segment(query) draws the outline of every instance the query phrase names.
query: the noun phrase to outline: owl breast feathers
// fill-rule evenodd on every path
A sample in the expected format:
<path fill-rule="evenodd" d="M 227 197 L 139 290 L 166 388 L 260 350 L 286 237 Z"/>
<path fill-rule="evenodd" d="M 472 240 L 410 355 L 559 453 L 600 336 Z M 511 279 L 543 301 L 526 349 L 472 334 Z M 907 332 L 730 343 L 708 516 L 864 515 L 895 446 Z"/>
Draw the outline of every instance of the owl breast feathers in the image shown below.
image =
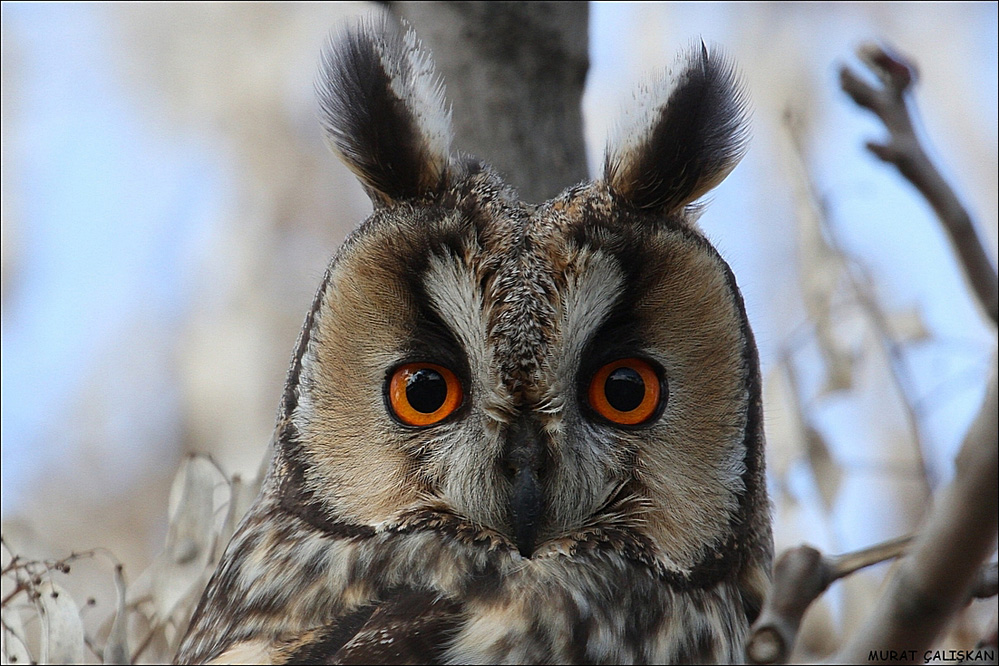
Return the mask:
<path fill-rule="evenodd" d="M 476 663 L 737 661 L 768 584 L 772 547 L 764 476 L 761 395 L 757 351 L 736 282 L 728 266 L 695 226 L 696 202 L 734 168 L 745 147 L 744 107 L 731 67 L 700 44 L 680 59 L 675 74 L 648 87 L 608 149 L 601 180 L 575 185 L 541 206 L 525 205 L 489 166 L 450 153 L 450 117 L 432 64 L 412 34 L 387 21 L 367 21 L 334 38 L 320 66 L 320 99 L 327 138 L 369 193 L 375 210 L 345 241 L 329 265 L 297 344 L 277 426 L 276 449 L 261 493 L 237 530 L 194 615 L 177 661 Z"/>

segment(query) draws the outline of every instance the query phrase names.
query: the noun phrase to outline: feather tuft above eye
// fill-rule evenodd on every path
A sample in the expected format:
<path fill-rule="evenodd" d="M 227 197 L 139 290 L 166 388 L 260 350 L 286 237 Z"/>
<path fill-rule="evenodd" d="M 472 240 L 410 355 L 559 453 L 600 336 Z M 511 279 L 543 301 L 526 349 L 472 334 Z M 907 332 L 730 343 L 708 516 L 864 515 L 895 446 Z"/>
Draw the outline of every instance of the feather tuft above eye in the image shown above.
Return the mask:
<path fill-rule="evenodd" d="M 331 37 L 324 50 L 316 84 L 323 127 L 334 150 L 365 186 L 376 206 L 413 199 L 437 192 L 447 177 L 452 135 L 450 110 L 445 108 L 443 83 L 435 71 L 431 57 L 422 47 L 413 31 L 386 17 L 363 20 Z"/>
<path fill-rule="evenodd" d="M 640 90 L 636 104 L 626 111 L 619 124 L 617 138 L 609 142 L 605 159 L 604 176 L 612 191 L 620 201 L 635 208 L 673 213 L 693 203 L 721 182 L 735 166 L 744 154 L 748 138 L 746 103 L 733 66 L 718 53 L 709 53 L 705 44 L 701 43 L 680 56 L 675 76 L 665 75 Z"/>

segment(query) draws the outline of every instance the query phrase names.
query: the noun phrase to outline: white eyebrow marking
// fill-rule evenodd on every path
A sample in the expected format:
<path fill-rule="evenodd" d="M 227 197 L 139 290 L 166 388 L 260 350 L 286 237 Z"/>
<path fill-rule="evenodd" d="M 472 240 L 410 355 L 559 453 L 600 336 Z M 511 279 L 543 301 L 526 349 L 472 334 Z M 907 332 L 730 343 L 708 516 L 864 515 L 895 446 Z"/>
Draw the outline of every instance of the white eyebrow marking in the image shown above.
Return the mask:
<path fill-rule="evenodd" d="M 424 275 L 423 283 L 433 307 L 460 341 L 469 357 L 470 364 L 474 367 L 482 364 L 482 352 L 486 338 L 486 325 L 483 310 L 483 297 L 470 269 L 462 266 L 456 257 L 431 256 L 428 267 Z"/>
<path fill-rule="evenodd" d="M 607 318 L 623 292 L 625 285 L 625 276 L 615 260 L 605 253 L 595 252 L 586 258 L 569 279 L 560 307 L 559 318 L 563 336 L 562 347 L 559 353 L 560 369 L 572 371 L 578 368 L 585 346 Z"/>

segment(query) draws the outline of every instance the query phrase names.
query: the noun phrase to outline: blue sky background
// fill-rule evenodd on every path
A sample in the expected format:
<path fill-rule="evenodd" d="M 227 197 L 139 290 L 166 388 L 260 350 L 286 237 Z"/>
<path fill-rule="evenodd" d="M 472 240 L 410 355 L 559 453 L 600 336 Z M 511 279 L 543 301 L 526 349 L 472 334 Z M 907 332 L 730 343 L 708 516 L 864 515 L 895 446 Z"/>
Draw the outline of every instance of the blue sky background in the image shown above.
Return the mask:
<path fill-rule="evenodd" d="M 192 244 L 205 233 L 199 226 L 209 224 L 222 187 L 222 170 L 196 141 L 176 143 L 176 136 L 165 137 L 139 110 L 111 69 L 110 37 L 93 4 L 3 4 L 4 36 L 16 39 L 21 60 L 17 78 L 6 82 L 4 115 L 12 112 L 18 131 L 8 132 L 5 120 L 4 216 L 16 219 L 13 239 L 16 273 L 3 309 L 2 413 L 4 514 L 17 507 L 36 475 L 60 465 L 60 442 L 54 440 L 95 355 L 142 310 L 169 326 L 184 313 Z M 124 473 L 142 450 L 112 451 Z"/>

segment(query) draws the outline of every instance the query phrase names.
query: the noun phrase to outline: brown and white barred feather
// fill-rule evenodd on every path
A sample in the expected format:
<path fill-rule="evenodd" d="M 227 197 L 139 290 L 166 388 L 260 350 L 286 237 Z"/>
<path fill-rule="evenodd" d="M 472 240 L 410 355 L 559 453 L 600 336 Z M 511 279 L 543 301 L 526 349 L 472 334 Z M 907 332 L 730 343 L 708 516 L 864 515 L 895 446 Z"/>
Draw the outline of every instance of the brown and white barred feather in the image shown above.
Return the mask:
<path fill-rule="evenodd" d="M 330 264 L 297 344 L 278 422 L 278 444 L 262 492 L 236 532 L 192 619 L 177 662 L 363 663 L 730 662 L 742 660 L 742 642 L 768 586 L 772 547 L 764 478 L 761 394 L 756 348 L 734 276 L 693 222 L 694 202 L 723 179 L 741 156 L 745 139 L 743 106 L 731 67 L 701 46 L 688 52 L 669 85 L 655 85 L 608 152 L 603 180 L 576 185 L 540 207 L 526 206 L 486 165 L 451 156 L 449 120 L 432 66 L 412 35 L 384 21 L 359 24 L 333 41 L 323 60 L 319 91 L 330 142 L 369 192 L 376 210 L 346 241 Z M 663 397 L 655 415 L 635 426 L 608 423 L 587 402 L 587 381 L 610 360 L 639 356 L 660 369 Z M 463 387 L 463 401 L 450 416 L 428 427 L 407 426 L 392 415 L 386 386 L 393 369 L 412 361 L 452 371 Z"/>

